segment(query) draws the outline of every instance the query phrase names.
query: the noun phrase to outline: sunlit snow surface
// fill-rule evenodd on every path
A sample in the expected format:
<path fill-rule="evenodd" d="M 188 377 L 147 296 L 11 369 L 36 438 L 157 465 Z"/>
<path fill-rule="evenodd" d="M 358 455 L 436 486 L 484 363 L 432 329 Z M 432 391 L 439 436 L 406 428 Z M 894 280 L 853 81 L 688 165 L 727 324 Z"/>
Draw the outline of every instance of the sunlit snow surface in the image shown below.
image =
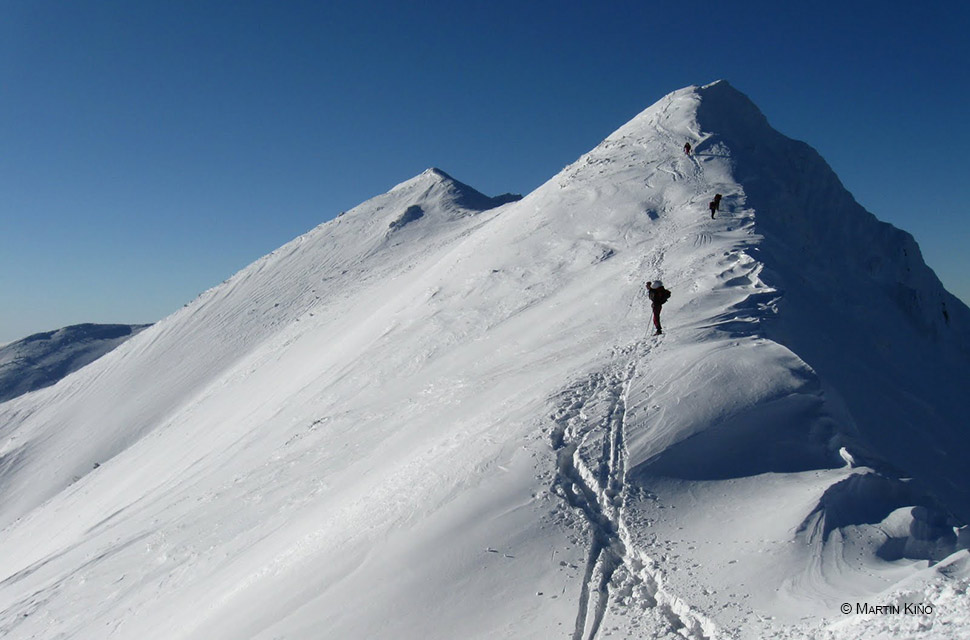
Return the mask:
<path fill-rule="evenodd" d="M 970 387 L 970 311 L 942 289 L 909 236 L 877 221 L 855 204 L 816 153 L 772 131 L 754 106 L 724 82 L 668 95 L 521 201 L 490 200 L 435 169 L 427 171 L 284 246 L 60 384 L 0 405 L 0 631 L 3 638 L 649 638 L 958 637 L 970 635 L 966 517 L 970 516 L 965 390 Z M 653 337 L 645 281 L 661 278 L 674 295 L 662 311 L 666 334 Z M 932 603 L 932 613 L 869 615 L 854 606 Z M 722 209 L 712 221 L 707 202 L 723 193 Z"/>

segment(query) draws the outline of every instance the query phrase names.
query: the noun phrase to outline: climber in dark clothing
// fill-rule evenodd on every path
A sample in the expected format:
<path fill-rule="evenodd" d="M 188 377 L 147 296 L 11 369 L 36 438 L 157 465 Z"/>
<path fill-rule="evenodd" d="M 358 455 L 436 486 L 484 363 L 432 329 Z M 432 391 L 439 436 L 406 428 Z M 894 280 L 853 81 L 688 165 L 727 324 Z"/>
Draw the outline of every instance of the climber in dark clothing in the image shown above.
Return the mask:
<path fill-rule="evenodd" d="M 719 209 L 720 202 L 723 195 L 717 193 L 714 198 L 709 205 L 710 210 L 712 219 L 715 219 L 715 214 Z"/>
<path fill-rule="evenodd" d="M 653 335 L 658 335 L 662 334 L 662 329 L 660 321 L 660 315 L 663 304 L 669 299 L 671 292 L 664 288 L 660 279 L 647 284 L 648 294 L 652 303 L 653 317 L 653 322 L 657 332 Z"/>
<path fill-rule="evenodd" d="M 684 146 L 684 150 L 685 154 L 689 156 L 691 153 L 691 149 L 692 149 L 691 145 L 688 141 Z"/>

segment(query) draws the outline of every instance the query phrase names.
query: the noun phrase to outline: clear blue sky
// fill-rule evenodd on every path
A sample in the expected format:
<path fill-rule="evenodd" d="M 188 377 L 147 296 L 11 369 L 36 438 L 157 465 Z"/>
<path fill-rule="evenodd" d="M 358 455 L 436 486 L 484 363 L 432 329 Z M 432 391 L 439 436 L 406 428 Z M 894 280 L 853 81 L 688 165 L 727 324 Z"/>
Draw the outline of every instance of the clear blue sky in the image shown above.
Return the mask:
<path fill-rule="evenodd" d="M 970 2 L 813 2 L 401 2 L 206 2 L 1 0 L 0 5 L 0 343 L 78 322 L 155 322 L 257 258 L 329 218 L 434 165 L 490 195 L 532 190 L 670 90 L 723 78 L 754 99 L 777 129 L 818 149 L 865 208 L 916 236 L 927 260 L 951 291 L 970 301 L 970 215 L 966 205 Z"/>

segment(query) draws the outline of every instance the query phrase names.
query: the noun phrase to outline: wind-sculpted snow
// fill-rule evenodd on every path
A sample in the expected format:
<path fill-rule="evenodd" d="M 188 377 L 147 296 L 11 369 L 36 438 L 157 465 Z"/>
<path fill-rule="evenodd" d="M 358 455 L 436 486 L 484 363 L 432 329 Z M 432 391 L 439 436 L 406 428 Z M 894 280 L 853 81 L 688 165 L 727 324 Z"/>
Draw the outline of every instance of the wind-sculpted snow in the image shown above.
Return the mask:
<path fill-rule="evenodd" d="M 523 199 L 486 197 L 432 168 L 281 247 L 62 383 L 0 406 L 0 635 L 11 638 L 50 637 L 163 639 L 316 638 L 850 638 L 866 625 L 866 605 L 936 597 L 936 613 L 921 609 L 922 629 L 966 634 L 967 577 L 966 470 L 957 463 L 968 439 L 961 394 L 969 387 L 968 310 L 944 291 L 905 235 L 860 209 L 811 149 L 777 134 L 745 96 L 721 83 L 671 93 Z M 665 334 L 653 337 L 645 283 L 658 278 L 674 293 L 662 311 Z M 722 193 L 721 209 L 713 220 L 707 205 Z"/>
<path fill-rule="evenodd" d="M 912 236 L 878 220 L 859 206 L 816 152 L 771 130 L 754 104 L 722 83 L 703 89 L 697 120 L 705 130 L 716 132 L 698 147 L 723 144 L 732 150 L 735 176 L 745 187 L 747 202 L 757 210 L 755 230 L 762 233 L 761 251 L 770 271 L 762 276 L 766 284 L 785 292 L 782 312 L 767 327 L 767 336 L 791 348 L 840 394 L 853 416 L 853 428 L 872 451 L 902 472 L 929 484 L 964 521 L 970 520 L 970 468 L 958 452 L 966 447 L 969 431 L 964 398 L 970 366 L 970 316 L 966 307 L 946 291 L 924 262 Z"/>

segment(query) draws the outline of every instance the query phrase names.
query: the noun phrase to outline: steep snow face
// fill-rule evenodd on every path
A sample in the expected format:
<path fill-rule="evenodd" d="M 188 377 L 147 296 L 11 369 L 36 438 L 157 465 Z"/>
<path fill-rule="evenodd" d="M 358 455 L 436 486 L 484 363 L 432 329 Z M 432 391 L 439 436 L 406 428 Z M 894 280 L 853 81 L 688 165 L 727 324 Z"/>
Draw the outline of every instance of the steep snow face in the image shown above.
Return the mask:
<path fill-rule="evenodd" d="M 52 385 L 64 377 L 102 356 L 150 325 L 105 325 L 83 324 L 63 328 L 55 331 L 35 334 L 6 345 L 0 345 L 0 403 L 28 392 Z"/>
<path fill-rule="evenodd" d="M 772 223 L 774 187 L 794 191 L 793 179 L 823 170 L 756 168 L 765 145 L 781 163 L 787 145 L 745 98 L 723 83 L 667 95 L 523 200 L 490 199 L 432 169 L 285 245 L 63 383 L 0 406 L 0 546 L 0 631 L 12 637 L 217 638 L 428 637 L 760 637 L 843 632 L 826 627 L 846 601 L 872 602 L 914 584 L 958 604 L 966 589 L 966 533 L 949 514 L 961 509 L 960 493 L 933 491 L 961 473 L 948 466 L 906 483 L 891 467 L 906 456 L 891 443 L 873 442 L 872 402 L 849 394 L 877 394 L 896 377 L 854 386 L 827 371 L 834 350 L 804 313 L 824 290 L 842 287 L 843 274 L 824 270 L 825 251 L 812 258 L 811 279 L 785 250 L 798 226 Z M 946 372 L 965 388 L 969 369 L 959 361 L 967 309 L 952 308 L 946 336 L 897 314 L 886 316 L 896 331 L 952 364 Z M 912 396 L 954 439 L 966 423 L 949 409 L 954 386 L 938 380 Z M 661 278 L 674 294 L 662 312 L 666 335 L 654 337 L 644 282 Z M 897 244 L 867 252 L 879 275 L 873 300 L 886 298 Z M 879 361 L 861 349 L 858 367 L 880 370 Z M 707 202 L 721 192 L 723 210 L 712 220 Z M 911 442 L 918 460 L 938 441 Z M 962 625 L 955 603 L 940 624 Z M 852 202 L 834 191 L 822 201 Z M 848 244 L 837 233 L 827 251 Z M 841 306 L 823 309 L 843 319 Z"/>
<path fill-rule="evenodd" d="M 757 210 L 755 230 L 763 234 L 759 257 L 769 271 L 761 279 L 784 294 L 778 319 L 767 326 L 767 335 L 794 350 L 840 395 L 853 415 L 853 431 L 869 465 L 890 464 L 898 473 L 927 484 L 965 521 L 970 521 L 970 470 L 962 453 L 969 435 L 965 396 L 970 366 L 970 315 L 966 306 L 949 294 L 923 260 L 912 236 L 876 219 L 854 201 L 825 162 L 808 146 L 776 133 L 750 100 L 723 82 L 702 89 L 697 121 L 705 131 L 714 132 L 698 144 L 698 154 L 728 154 L 732 160 L 734 177 L 744 186 L 746 204 Z"/>

